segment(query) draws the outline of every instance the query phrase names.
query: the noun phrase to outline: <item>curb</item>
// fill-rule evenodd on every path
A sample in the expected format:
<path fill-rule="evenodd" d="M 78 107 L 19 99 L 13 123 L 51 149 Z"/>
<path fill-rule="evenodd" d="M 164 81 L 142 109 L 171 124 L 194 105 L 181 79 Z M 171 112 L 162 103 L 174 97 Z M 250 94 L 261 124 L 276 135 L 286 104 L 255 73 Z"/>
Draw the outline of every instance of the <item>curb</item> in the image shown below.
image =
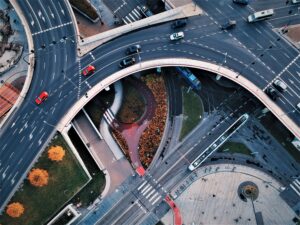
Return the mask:
<path fill-rule="evenodd" d="M 227 68 L 211 63 L 192 59 L 182 58 L 167 58 L 163 59 L 159 59 L 142 62 L 126 68 L 117 72 L 113 74 L 101 81 L 88 91 L 89 98 L 82 97 L 74 104 L 60 121 L 58 125 L 58 130 L 64 127 L 64 125 L 69 123 L 72 119 L 79 111 L 85 105 L 95 96 L 102 90 L 106 87 L 123 78 L 127 76 L 147 69 L 151 69 L 160 66 L 166 67 L 167 66 L 179 66 L 195 68 L 209 71 L 215 73 L 217 73 L 229 79 L 238 84 L 249 91 L 261 101 L 294 135 L 300 139 L 300 127 L 291 120 L 266 94 L 253 83 L 238 73 Z"/>
<path fill-rule="evenodd" d="M 198 7 L 194 8 L 194 4 L 187 4 L 187 5 L 176 8 L 156 15 L 122 26 L 108 31 L 91 36 L 84 39 L 84 43 L 81 42 L 77 35 L 78 50 L 77 52 L 79 57 L 80 57 L 86 54 L 102 44 L 120 36 L 138 29 L 144 28 L 153 25 L 171 21 L 177 19 L 184 18 L 192 16 L 200 15 L 204 12 Z M 75 30 L 78 32 L 78 29 Z M 77 23 L 76 26 L 77 29 Z"/>

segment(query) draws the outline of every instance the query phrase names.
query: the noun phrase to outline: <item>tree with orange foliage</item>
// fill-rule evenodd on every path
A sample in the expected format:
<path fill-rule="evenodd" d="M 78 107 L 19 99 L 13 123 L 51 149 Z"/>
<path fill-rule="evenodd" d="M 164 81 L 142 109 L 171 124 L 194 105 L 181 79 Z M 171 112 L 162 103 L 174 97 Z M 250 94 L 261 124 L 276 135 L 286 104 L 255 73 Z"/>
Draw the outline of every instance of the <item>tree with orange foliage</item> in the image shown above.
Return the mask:
<path fill-rule="evenodd" d="M 7 207 L 6 212 L 10 217 L 17 218 L 21 216 L 24 212 L 24 207 L 21 203 L 17 202 L 16 202 L 9 204 Z"/>
<path fill-rule="evenodd" d="M 28 178 L 30 182 L 33 186 L 40 187 L 44 186 L 48 184 L 48 180 L 49 176 L 47 171 L 42 169 L 34 169 L 29 173 Z"/>
<path fill-rule="evenodd" d="M 49 150 L 48 151 L 48 158 L 53 161 L 62 161 L 64 156 L 65 156 L 65 150 L 60 146 L 51 146 Z"/>

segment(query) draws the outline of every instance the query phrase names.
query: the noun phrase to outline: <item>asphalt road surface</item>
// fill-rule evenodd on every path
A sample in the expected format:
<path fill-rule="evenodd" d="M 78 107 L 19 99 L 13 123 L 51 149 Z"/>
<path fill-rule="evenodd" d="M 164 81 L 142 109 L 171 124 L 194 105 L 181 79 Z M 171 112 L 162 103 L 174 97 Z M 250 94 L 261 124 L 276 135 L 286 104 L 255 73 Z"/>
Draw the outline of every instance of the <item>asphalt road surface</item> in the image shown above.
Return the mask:
<path fill-rule="evenodd" d="M 31 28 L 33 35 L 35 50 L 35 67 L 32 83 L 23 103 L 16 111 L 0 132 L 0 166 L 1 178 L 0 203 L 2 209 L 28 170 L 31 164 L 41 152 L 43 147 L 55 132 L 54 128 L 72 105 L 92 87 L 103 79 L 119 70 L 118 64 L 125 56 L 124 52 L 128 46 L 138 43 L 142 45 L 141 59 L 144 61 L 154 59 L 180 57 L 195 59 L 222 64 L 242 74 L 262 89 L 269 87 L 276 76 L 288 83 L 288 90 L 282 94 L 277 103 L 299 126 L 300 122 L 299 112 L 295 111 L 295 106 L 299 101 L 300 90 L 299 86 L 300 56 L 298 51 L 272 31 L 272 24 L 266 21 L 250 24 L 244 22 L 250 11 L 249 7 L 245 7 L 238 10 L 223 7 L 221 12 L 212 8 L 232 1 L 197 1 L 207 12 L 208 16 L 197 16 L 189 19 L 188 24 L 183 30 L 185 34 L 185 39 L 175 42 L 170 42 L 169 35 L 174 32 L 171 28 L 169 23 L 158 25 L 127 34 L 102 45 L 80 59 L 76 58 L 76 43 L 71 40 L 76 39 L 70 16 L 63 0 L 57 2 L 46 0 L 35 1 L 31 0 L 23 1 L 19 2 Z M 230 31 L 221 31 L 219 25 L 230 15 L 236 15 L 237 27 Z M 34 105 L 34 99 L 44 89 L 50 94 L 49 99 L 40 106 Z M 88 78 L 82 77 L 80 70 L 89 64 L 93 64 L 96 68 L 96 72 Z M 224 59 L 226 54 L 226 63 Z"/>

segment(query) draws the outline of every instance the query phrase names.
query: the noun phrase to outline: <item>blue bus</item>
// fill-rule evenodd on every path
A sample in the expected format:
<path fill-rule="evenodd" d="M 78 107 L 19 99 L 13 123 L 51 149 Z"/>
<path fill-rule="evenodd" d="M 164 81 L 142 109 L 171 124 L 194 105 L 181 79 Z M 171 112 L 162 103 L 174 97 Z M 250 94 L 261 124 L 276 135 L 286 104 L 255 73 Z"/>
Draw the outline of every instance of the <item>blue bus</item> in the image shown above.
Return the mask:
<path fill-rule="evenodd" d="M 188 68 L 180 67 L 176 67 L 177 70 L 180 74 L 192 87 L 194 89 L 198 91 L 201 89 L 201 84 L 199 80 L 197 78 Z"/>

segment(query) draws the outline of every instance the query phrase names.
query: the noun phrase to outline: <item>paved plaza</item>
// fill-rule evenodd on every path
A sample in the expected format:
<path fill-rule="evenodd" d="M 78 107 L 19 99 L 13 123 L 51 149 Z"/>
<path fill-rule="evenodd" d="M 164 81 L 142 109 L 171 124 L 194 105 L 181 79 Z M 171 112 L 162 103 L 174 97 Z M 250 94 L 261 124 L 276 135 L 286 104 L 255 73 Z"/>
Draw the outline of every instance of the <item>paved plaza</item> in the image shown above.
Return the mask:
<path fill-rule="evenodd" d="M 279 195 L 279 190 L 281 186 L 278 182 L 266 174 L 258 170 L 244 166 L 229 164 L 218 164 L 220 165 L 208 166 L 199 168 L 196 172 L 198 179 L 187 188 L 175 201 L 181 212 L 184 224 L 188 225 L 197 224 L 224 224 L 228 225 L 233 224 L 240 224 L 245 225 L 260 224 L 262 223 L 256 223 L 255 214 L 260 212 L 262 216 L 265 225 L 283 225 L 294 224 L 292 221 L 295 215 L 294 211 L 289 207 Z M 239 185 L 246 181 L 251 181 L 257 185 L 259 194 L 257 199 L 253 201 L 253 207 L 251 199 L 244 201 L 239 197 L 238 190 Z M 163 223 L 167 225 L 173 224 L 173 216 L 171 210 L 162 219 Z M 180 189 L 180 187 L 190 179 L 188 178 L 174 189 Z"/>

